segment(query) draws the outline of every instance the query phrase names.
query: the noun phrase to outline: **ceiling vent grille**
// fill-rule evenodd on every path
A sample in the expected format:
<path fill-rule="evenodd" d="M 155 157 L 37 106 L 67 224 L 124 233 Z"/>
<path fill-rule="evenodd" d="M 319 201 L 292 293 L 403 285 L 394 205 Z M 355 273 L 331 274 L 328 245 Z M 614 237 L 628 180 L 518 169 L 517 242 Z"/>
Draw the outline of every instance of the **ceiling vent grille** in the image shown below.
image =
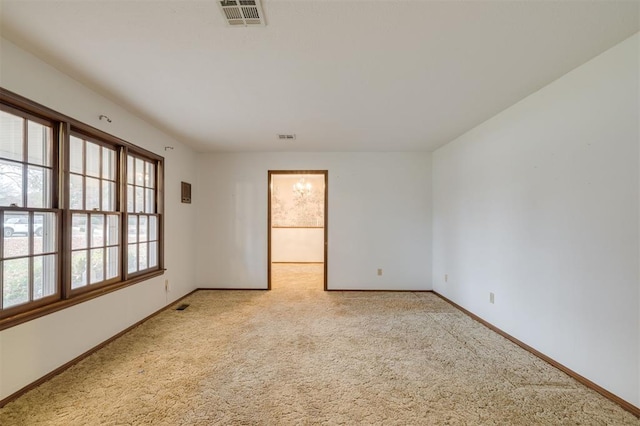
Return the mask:
<path fill-rule="evenodd" d="M 277 135 L 279 140 L 294 140 L 296 139 L 296 135 L 294 134 L 279 134 Z"/>
<path fill-rule="evenodd" d="M 264 26 L 265 24 L 263 11 L 259 0 L 222 0 L 218 3 L 229 26 Z"/>

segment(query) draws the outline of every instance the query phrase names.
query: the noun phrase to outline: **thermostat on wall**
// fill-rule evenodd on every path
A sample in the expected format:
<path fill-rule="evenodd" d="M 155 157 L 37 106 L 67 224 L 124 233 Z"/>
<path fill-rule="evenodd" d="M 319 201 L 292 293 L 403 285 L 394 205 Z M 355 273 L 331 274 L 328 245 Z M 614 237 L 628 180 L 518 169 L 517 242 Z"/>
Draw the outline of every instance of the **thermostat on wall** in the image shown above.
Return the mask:
<path fill-rule="evenodd" d="M 191 183 L 181 182 L 181 199 L 182 203 L 186 203 L 190 204 L 191 202 Z"/>

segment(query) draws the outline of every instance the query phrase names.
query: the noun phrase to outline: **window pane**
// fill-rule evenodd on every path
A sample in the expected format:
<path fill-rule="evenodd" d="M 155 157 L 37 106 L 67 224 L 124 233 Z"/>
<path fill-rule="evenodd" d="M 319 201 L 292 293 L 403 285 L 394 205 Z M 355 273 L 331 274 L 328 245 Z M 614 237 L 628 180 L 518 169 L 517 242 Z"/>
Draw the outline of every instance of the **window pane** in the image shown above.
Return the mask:
<path fill-rule="evenodd" d="M 108 148 L 102 147 L 102 157 L 103 163 L 102 172 L 102 176 L 104 179 L 115 180 L 115 158 L 116 158 L 114 150 Z"/>
<path fill-rule="evenodd" d="M 156 242 L 150 242 L 149 245 L 149 268 L 155 267 L 158 266 L 158 243 Z"/>
<path fill-rule="evenodd" d="M 36 300 L 56 293 L 56 262 L 57 256 L 53 255 L 49 255 L 45 256 L 38 256 L 34 258 L 34 288 L 33 299 Z"/>
<path fill-rule="evenodd" d="M 3 256 L 5 258 L 23 256 L 29 255 L 29 215 L 25 212 L 16 213 L 5 213 L 4 217 L 3 232 L 4 251 Z"/>
<path fill-rule="evenodd" d="M 52 162 L 51 151 L 52 144 L 51 139 L 52 128 L 30 121 L 28 121 L 28 156 L 27 161 L 30 163 L 45 166 L 51 166 Z"/>
<path fill-rule="evenodd" d="M 28 166 L 28 179 L 27 202 L 27 207 L 42 208 L 51 208 L 51 170 L 44 168 L 32 166 Z"/>
<path fill-rule="evenodd" d="M 57 251 L 57 226 L 56 215 L 53 213 L 34 213 L 34 254 L 51 253 Z"/>
<path fill-rule="evenodd" d="M 33 298 L 34 300 L 42 298 L 43 288 L 42 290 L 43 284 L 42 280 L 43 270 L 42 272 L 43 266 L 43 256 L 37 256 L 33 258 L 33 275 L 34 273 L 33 281 L 34 279 L 33 286 L 34 284 L 33 293 Z"/>
<path fill-rule="evenodd" d="M 73 136 L 70 136 L 70 172 L 82 174 L 83 172 L 83 140 Z"/>
<path fill-rule="evenodd" d="M 106 245 L 117 245 L 119 242 L 119 217 L 116 215 L 107 215 L 107 238 Z"/>
<path fill-rule="evenodd" d="M 119 276 L 119 251 L 118 247 L 111 247 L 107 249 L 107 268 L 106 275 L 105 279 L 110 279 Z"/>
<path fill-rule="evenodd" d="M 85 155 L 85 165 L 86 169 L 85 174 L 89 176 L 100 177 L 100 146 L 94 143 L 86 142 L 85 149 L 86 150 Z"/>
<path fill-rule="evenodd" d="M 128 156 L 127 159 L 127 183 L 129 184 L 133 184 L 134 182 L 134 176 L 135 172 L 134 167 L 134 160 L 132 156 Z"/>
<path fill-rule="evenodd" d="M 128 247 L 128 271 L 129 273 L 136 272 L 137 270 L 137 244 L 129 244 Z"/>
<path fill-rule="evenodd" d="M 150 241 L 157 240 L 157 217 L 155 216 L 149 216 L 149 239 Z"/>
<path fill-rule="evenodd" d="M 28 258 L 21 258 L 23 259 L 5 260 L 2 262 L 3 266 L 3 307 L 6 308 L 24 303 L 29 301 L 29 265 Z"/>
<path fill-rule="evenodd" d="M 100 181 L 99 179 L 87 177 L 85 178 L 86 184 L 86 205 L 85 209 L 87 210 L 100 209 Z"/>
<path fill-rule="evenodd" d="M 134 196 L 134 188 L 132 185 L 128 185 L 127 188 L 127 211 L 130 212 L 134 212 L 135 199 Z"/>
<path fill-rule="evenodd" d="M 145 212 L 148 213 L 155 213 L 154 196 L 154 190 L 152 189 L 146 189 L 146 205 Z"/>
<path fill-rule="evenodd" d="M 107 211 L 115 211 L 115 183 L 108 181 L 102 181 L 102 210 Z"/>
<path fill-rule="evenodd" d="M 144 184 L 144 161 L 140 159 L 136 158 L 135 161 L 135 185 L 139 186 L 143 186 Z"/>
<path fill-rule="evenodd" d="M 104 230 L 105 220 L 104 215 L 100 215 L 92 214 L 90 224 L 91 230 L 90 234 L 91 242 L 91 247 L 100 247 L 104 245 Z"/>
<path fill-rule="evenodd" d="M 133 243 L 137 242 L 138 229 L 137 222 L 138 217 L 136 215 L 132 215 L 128 217 L 128 241 L 129 243 Z"/>
<path fill-rule="evenodd" d="M 148 248 L 148 244 L 146 243 L 140 243 L 139 246 L 139 270 L 144 270 L 148 268 L 148 254 L 147 252 Z"/>
<path fill-rule="evenodd" d="M 83 209 L 84 194 L 83 185 L 83 177 L 79 175 L 70 174 L 70 184 L 69 193 L 70 201 L 69 201 L 71 209 L 79 210 Z"/>
<path fill-rule="evenodd" d="M 87 221 L 87 214 L 72 214 L 72 249 L 79 249 L 87 247 L 87 234 L 88 230 Z"/>
<path fill-rule="evenodd" d="M 87 284 L 87 251 L 83 250 L 81 251 L 72 252 L 72 270 L 71 285 L 72 289 L 74 289 L 88 285 Z"/>
<path fill-rule="evenodd" d="M 10 159 L 20 161 L 24 161 L 23 150 L 23 140 L 24 142 L 23 127 L 24 119 L 15 115 L 0 111 L 0 158 Z"/>
<path fill-rule="evenodd" d="M 148 224 L 148 220 L 147 216 L 139 216 L 139 241 L 147 241 L 148 237 L 148 232 L 147 228 Z"/>
<path fill-rule="evenodd" d="M 137 213 L 144 212 L 144 188 L 135 186 L 135 212 Z"/>
<path fill-rule="evenodd" d="M 145 186 L 149 188 L 154 188 L 155 186 L 155 168 L 154 164 L 147 162 L 144 164 L 146 165 L 145 176 Z"/>
<path fill-rule="evenodd" d="M 10 206 L 14 204 L 19 207 L 23 207 L 23 200 L 22 196 L 23 192 L 23 169 L 22 165 L 16 163 L 0 160 L 0 206 Z"/>
<path fill-rule="evenodd" d="M 104 281 L 104 249 L 100 248 L 91 250 L 91 276 L 90 283 L 96 283 Z"/>

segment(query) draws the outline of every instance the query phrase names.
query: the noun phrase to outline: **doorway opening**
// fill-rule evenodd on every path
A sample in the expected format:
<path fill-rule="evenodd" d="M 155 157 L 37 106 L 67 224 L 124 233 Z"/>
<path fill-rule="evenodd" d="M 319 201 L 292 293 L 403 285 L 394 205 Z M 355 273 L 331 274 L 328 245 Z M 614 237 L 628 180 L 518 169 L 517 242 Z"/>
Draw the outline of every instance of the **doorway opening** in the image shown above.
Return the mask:
<path fill-rule="evenodd" d="M 320 286 L 327 291 L 327 241 L 328 171 L 299 171 L 270 171 L 268 173 L 268 290 L 272 289 L 272 285 L 301 286 Z"/>

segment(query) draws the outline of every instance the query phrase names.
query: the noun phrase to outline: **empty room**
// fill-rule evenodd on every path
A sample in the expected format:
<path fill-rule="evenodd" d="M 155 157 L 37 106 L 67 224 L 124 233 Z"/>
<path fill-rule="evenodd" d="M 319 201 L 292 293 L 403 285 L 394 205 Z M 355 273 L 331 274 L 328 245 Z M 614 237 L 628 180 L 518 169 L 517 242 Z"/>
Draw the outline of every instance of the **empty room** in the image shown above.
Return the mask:
<path fill-rule="evenodd" d="M 0 375 L 0 425 L 297 425 L 301 424 L 522 425 L 591 424 L 640 425 L 640 1 L 185 0 L 0 0 Z"/>

